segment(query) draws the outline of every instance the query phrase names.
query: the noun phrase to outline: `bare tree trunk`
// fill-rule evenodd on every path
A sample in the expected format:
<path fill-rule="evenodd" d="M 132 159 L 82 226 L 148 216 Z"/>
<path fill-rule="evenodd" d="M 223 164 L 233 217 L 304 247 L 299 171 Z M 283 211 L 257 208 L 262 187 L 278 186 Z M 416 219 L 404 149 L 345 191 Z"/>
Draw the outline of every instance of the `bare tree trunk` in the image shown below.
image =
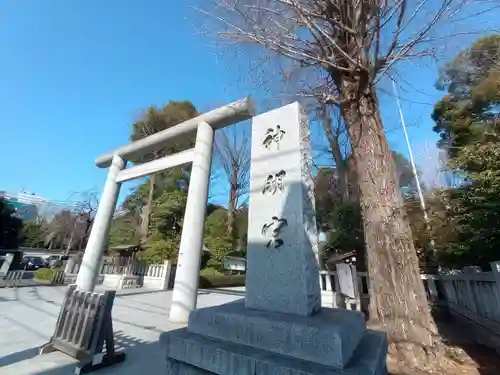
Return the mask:
<path fill-rule="evenodd" d="M 74 236 L 74 232 L 72 232 L 68 241 L 66 252 L 69 252 L 71 249 L 73 244 Z"/>
<path fill-rule="evenodd" d="M 227 179 L 228 185 L 228 202 L 227 213 L 226 232 L 231 240 L 233 247 L 237 246 L 236 214 L 239 202 L 239 199 L 249 186 L 250 156 L 250 135 L 246 133 L 242 129 L 237 133 L 234 127 L 232 129 L 226 128 L 221 131 L 217 132 L 214 144 L 214 165 L 222 171 Z"/>
<path fill-rule="evenodd" d="M 150 219 L 152 208 L 152 204 L 154 196 L 154 192 L 156 181 L 156 174 L 151 174 L 149 181 L 149 191 L 148 198 L 146 204 L 142 207 L 141 218 L 141 242 L 145 241 L 148 235 Z"/>
<path fill-rule="evenodd" d="M 66 251 L 68 254 L 70 250 L 71 251 L 73 245 L 76 229 L 76 228 L 78 224 L 78 217 L 79 216 L 75 217 L 73 226 L 68 242 Z"/>
<path fill-rule="evenodd" d="M 238 167 L 233 165 L 233 170 L 230 179 L 230 187 L 228 209 L 227 232 L 230 238 L 234 238 L 235 230 L 234 225 L 235 227 L 235 221 L 237 204 L 238 184 Z"/>
<path fill-rule="evenodd" d="M 332 129 L 332 121 L 329 113 L 327 104 L 322 103 L 321 106 L 322 106 L 321 111 L 322 123 L 325 134 L 329 143 L 330 149 L 333 159 L 335 163 L 337 176 L 341 192 L 341 197 L 343 202 L 349 201 L 349 191 L 348 184 L 346 163 L 342 154 L 339 142 L 339 135 L 334 133 Z"/>
<path fill-rule="evenodd" d="M 90 214 L 87 215 L 89 215 L 86 220 L 85 227 L 84 235 L 81 242 L 80 241 L 79 253 L 83 253 L 87 244 L 90 233 L 90 230 L 93 223 L 93 218 L 90 218 Z"/>
<path fill-rule="evenodd" d="M 394 161 L 391 155 L 380 117 L 376 95 L 372 89 L 360 90 L 357 82 L 343 79 L 341 89 L 343 99 L 341 109 L 347 123 L 351 140 L 357 178 L 360 190 L 360 201 L 363 217 L 369 276 L 370 320 L 378 325 L 382 325 L 388 334 L 390 341 L 394 343 L 399 353 L 405 356 L 406 361 L 415 363 L 420 360 L 419 355 L 427 353 L 429 348 L 435 347 L 437 330 L 429 308 L 423 284 L 420 278 L 418 259 L 413 243 L 411 230 L 406 215 L 403 198 L 398 184 Z"/>

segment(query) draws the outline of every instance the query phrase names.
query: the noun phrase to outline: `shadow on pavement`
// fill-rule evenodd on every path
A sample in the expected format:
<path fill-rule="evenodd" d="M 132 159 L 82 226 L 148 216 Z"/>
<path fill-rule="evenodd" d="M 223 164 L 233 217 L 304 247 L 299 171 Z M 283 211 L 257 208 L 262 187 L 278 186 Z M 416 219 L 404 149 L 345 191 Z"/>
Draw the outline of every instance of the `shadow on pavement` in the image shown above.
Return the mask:
<path fill-rule="evenodd" d="M 125 375 L 136 375 L 140 374 L 149 375 L 163 375 L 165 372 L 165 361 L 162 349 L 158 342 L 146 342 L 127 335 L 120 331 L 114 333 L 116 349 L 126 352 L 126 357 L 125 361 L 119 364 L 98 370 L 95 374 L 104 375 L 116 374 Z M 76 366 L 76 360 L 75 363 L 45 370 L 41 370 L 32 372 L 33 375 L 68 375 L 73 374 Z M 22 355 L 25 352 L 19 352 L 8 356 L 8 358 L 13 357 L 9 364 L 23 360 Z M 31 352 L 33 358 L 36 353 L 37 348 L 33 348 L 34 356 Z M 45 355 L 47 356 L 52 355 L 52 353 Z"/>
<path fill-rule="evenodd" d="M 452 316 L 446 308 L 436 306 L 433 309 L 433 313 L 439 333 L 446 344 L 462 349 L 477 365 L 477 371 L 482 375 L 496 375 L 500 374 L 500 357 L 495 350 L 477 343 L 474 337 L 473 328 L 467 322 Z"/>
<path fill-rule="evenodd" d="M 32 358 L 36 356 L 38 351 L 38 347 L 34 347 L 34 348 L 27 349 L 19 352 L 14 353 L 1 357 L 0 358 L 0 368 L 6 366 L 25 360 Z"/>
<path fill-rule="evenodd" d="M 148 306 L 151 307 L 146 309 L 136 306 L 128 305 L 121 302 L 115 304 L 115 306 L 122 307 L 153 314 L 162 315 L 168 315 L 169 310 L 164 308 L 161 306 L 157 306 L 146 303 L 142 301 L 136 301 L 138 302 L 130 301 L 144 307 Z M 39 294 L 37 288 L 32 288 L 34 289 L 27 292 L 32 295 L 36 298 L 43 301 L 43 302 L 51 304 L 59 307 L 62 306 L 63 300 L 57 301 L 49 300 L 45 298 Z M 116 301 L 119 297 L 123 297 L 132 295 L 136 295 L 139 293 L 129 293 L 131 294 L 116 295 L 115 299 Z M 16 296 L 17 301 L 24 303 L 21 299 Z M 150 308 L 154 308 L 161 311 L 154 311 Z"/>
<path fill-rule="evenodd" d="M 245 291 L 241 291 L 224 289 L 200 289 L 199 293 L 202 292 L 205 294 L 219 294 L 232 295 L 245 297 Z"/>

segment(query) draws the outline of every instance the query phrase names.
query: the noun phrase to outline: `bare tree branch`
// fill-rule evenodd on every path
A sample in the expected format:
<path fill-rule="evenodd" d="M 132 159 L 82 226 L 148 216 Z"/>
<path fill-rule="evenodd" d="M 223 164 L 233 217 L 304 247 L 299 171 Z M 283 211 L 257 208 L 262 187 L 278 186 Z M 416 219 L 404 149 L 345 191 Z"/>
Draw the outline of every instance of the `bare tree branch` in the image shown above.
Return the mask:
<path fill-rule="evenodd" d="M 385 6 L 378 0 L 347 1 L 343 0 L 213 0 L 216 6 L 209 10 L 205 7 L 197 10 L 224 28 L 218 34 L 221 40 L 235 42 L 239 44 L 258 45 L 297 62 L 301 67 L 318 66 L 327 71 L 330 76 L 340 76 L 358 71 L 365 71 L 373 85 L 396 63 L 410 58 L 437 54 L 439 48 L 443 47 L 442 40 L 473 32 L 470 27 L 465 31 L 442 32 L 451 29 L 451 25 L 454 20 L 463 20 L 468 10 L 469 0 L 389 0 Z M 333 84 L 327 90 L 323 90 L 323 102 L 331 104 L 340 104 L 340 98 Z M 305 88 L 304 97 L 311 96 L 311 90 Z M 492 0 L 490 10 L 499 6 Z M 473 13 L 480 14 L 487 10 L 482 10 Z"/>

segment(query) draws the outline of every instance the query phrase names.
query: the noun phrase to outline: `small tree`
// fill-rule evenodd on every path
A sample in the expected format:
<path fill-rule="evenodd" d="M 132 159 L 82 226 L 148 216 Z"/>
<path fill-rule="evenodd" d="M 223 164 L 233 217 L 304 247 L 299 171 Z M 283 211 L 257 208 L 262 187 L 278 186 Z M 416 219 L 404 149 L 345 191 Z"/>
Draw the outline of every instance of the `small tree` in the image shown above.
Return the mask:
<path fill-rule="evenodd" d="M 43 247 L 44 243 L 43 244 L 44 236 L 46 233 L 46 224 L 40 222 L 34 221 L 29 222 L 24 222 L 21 234 L 21 241 L 22 246 L 26 247 L 33 248 Z"/>
<path fill-rule="evenodd" d="M 67 245 L 67 251 L 77 248 L 80 252 L 84 250 L 88 240 L 93 222 L 99 204 L 98 193 L 94 188 L 89 190 L 78 193 L 79 197 L 74 213 L 75 216 L 72 230 Z"/>
<path fill-rule="evenodd" d="M 114 218 L 110 228 L 109 237 L 109 246 L 126 245 L 140 245 L 140 221 L 134 214 L 129 212 L 125 212 L 124 214 L 119 217 Z"/>
<path fill-rule="evenodd" d="M 149 107 L 142 116 L 140 120 L 136 121 L 133 125 L 132 133 L 130 137 L 131 141 L 136 141 L 176 125 L 197 116 L 198 114 L 196 109 L 192 103 L 188 101 L 170 101 L 164 108 Z M 149 192 L 147 198 L 141 206 L 142 210 L 141 215 L 142 219 L 141 228 L 141 236 L 144 241 L 148 234 L 152 205 L 154 198 L 157 174 L 154 174 L 149 177 Z M 151 152 L 144 155 L 141 159 L 135 162 L 144 163 L 179 151 L 186 146 L 193 145 L 194 139 L 189 139 L 186 144 L 181 144 L 177 143 Z M 165 175 L 176 173 L 174 169 L 162 173 Z"/>
<path fill-rule="evenodd" d="M 236 239 L 236 212 L 239 206 L 246 202 L 246 195 L 248 191 L 250 176 L 250 164 L 251 160 L 250 149 L 250 135 L 245 131 L 246 127 L 241 127 L 234 126 L 216 131 L 214 145 L 214 163 L 217 168 L 222 171 L 227 182 L 228 190 L 227 231 L 227 235 L 231 238 Z"/>
<path fill-rule="evenodd" d="M 225 256 L 229 253 L 234 250 L 233 246 L 234 240 L 227 232 L 227 220 L 228 214 L 227 210 L 223 208 L 219 208 L 210 214 L 206 219 L 205 223 L 204 242 L 210 251 L 210 259 L 208 263 L 208 266 L 222 271 L 222 263 Z"/>
<path fill-rule="evenodd" d="M 71 209 L 65 208 L 58 212 L 54 217 L 48 224 L 48 225 L 45 237 L 45 246 L 50 249 L 55 248 L 62 249 L 66 247 L 71 236 L 75 223 L 76 218 Z"/>

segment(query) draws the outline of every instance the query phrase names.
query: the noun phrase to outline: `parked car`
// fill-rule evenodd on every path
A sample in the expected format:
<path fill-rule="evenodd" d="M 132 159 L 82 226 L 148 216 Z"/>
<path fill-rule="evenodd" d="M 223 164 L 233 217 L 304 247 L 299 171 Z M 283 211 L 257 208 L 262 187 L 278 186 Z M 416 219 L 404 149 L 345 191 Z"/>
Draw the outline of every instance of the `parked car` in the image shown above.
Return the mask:
<path fill-rule="evenodd" d="M 26 270 L 37 270 L 41 268 L 46 268 L 47 266 L 42 257 L 35 256 L 31 256 L 29 257 L 24 257 L 23 260 L 22 264 Z"/>
<path fill-rule="evenodd" d="M 47 267 L 52 269 L 54 268 L 58 268 L 62 267 L 69 258 L 69 256 L 61 255 L 52 255 L 48 257 L 44 259 L 44 261 Z"/>

